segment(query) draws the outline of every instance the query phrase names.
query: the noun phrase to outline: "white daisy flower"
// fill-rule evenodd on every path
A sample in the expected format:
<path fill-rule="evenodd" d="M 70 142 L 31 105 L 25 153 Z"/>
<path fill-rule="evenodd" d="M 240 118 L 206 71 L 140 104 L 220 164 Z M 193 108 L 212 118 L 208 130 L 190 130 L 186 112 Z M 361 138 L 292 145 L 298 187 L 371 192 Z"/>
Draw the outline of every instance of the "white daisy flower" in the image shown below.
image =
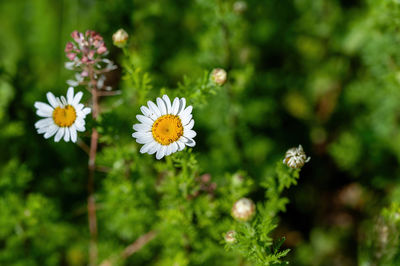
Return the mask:
<path fill-rule="evenodd" d="M 74 95 L 74 90 L 71 86 L 67 92 L 67 96 L 55 97 L 50 91 L 46 94 L 49 104 L 41 102 L 35 102 L 34 105 L 37 109 L 36 113 L 39 117 L 45 117 L 34 124 L 39 134 L 44 134 L 44 138 L 47 139 L 55 135 L 54 141 L 58 143 L 62 137 L 66 142 L 70 141 L 75 142 L 77 141 L 77 131 L 81 132 L 85 131 L 85 116 L 90 113 L 91 109 L 87 107 L 85 109 L 83 104 L 79 103 L 84 93 L 79 92 Z"/>
<path fill-rule="evenodd" d="M 144 144 L 140 150 L 141 153 L 156 154 L 156 158 L 160 159 L 173 153 L 183 150 L 185 146 L 194 147 L 196 142 L 192 139 L 196 136 L 196 132 L 192 130 L 194 123 L 191 112 L 192 112 L 192 106 L 186 106 L 186 102 L 185 98 L 175 98 L 172 104 L 168 96 L 166 94 L 161 98 L 156 99 L 156 104 L 151 101 L 148 101 L 148 106 L 143 106 L 140 108 L 143 114 L 135 116 L 141 123 L 133 125 L 133 129 L 136 131 L 132 135 L 139 144 Z"/>

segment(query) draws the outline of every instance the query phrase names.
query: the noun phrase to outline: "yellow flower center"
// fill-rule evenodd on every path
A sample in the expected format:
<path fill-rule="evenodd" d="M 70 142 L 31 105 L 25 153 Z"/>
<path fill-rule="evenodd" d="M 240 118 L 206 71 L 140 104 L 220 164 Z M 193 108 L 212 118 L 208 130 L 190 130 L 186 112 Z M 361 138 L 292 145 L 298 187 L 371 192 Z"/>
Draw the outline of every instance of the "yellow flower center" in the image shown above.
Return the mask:
<path fill-rule="evenodd" d="M 163 145 L 168 145 L 178 140 L 183 134 L 183 127 L 181 121 L 179 117 L 175 115 L 164 115 L 160 117 L 153 123 L 152 130 L 152 134 L 155 140 L 159 143 Z"/>
<path fill-rule="evenodd" d="M 56 125 L 58 125 L 60 127 L 69 127 L 75 122 L 76 118 L 76 112 L 73 106 L 69 105 L 68 105 L 63 108 L 59 107 L 56 107 L 53 112 L 53 119 Z"/>

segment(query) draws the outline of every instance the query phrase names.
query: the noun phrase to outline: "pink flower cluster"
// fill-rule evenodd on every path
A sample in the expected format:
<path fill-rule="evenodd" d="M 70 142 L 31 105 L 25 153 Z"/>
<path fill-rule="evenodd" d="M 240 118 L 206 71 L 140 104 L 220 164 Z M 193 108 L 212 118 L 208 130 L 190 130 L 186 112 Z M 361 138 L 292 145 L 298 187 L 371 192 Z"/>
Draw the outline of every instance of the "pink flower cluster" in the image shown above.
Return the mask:
<path fill-rule="evenodd" d="M 68 69 L 76 71 L 75 80 L 68 80 L 67 82 L 69 85 L 74 87 L 83 84 L 88 80 L 91 82 L 97 81 L 95 84 L 88 84 L 91 85 L 96 85 L 98 89 L 102 89 L 104 85 L 105 77 L 103 74 L 117 68 L 109 59 L 105 58 L 108 52 L 102 36 L 96 32 L 88 29 L 84 34 L 75 30 L 70 34 L 74 41 L 66 43 L 65 52 L 69 62 L 66 62 L 65 67 Z"/>

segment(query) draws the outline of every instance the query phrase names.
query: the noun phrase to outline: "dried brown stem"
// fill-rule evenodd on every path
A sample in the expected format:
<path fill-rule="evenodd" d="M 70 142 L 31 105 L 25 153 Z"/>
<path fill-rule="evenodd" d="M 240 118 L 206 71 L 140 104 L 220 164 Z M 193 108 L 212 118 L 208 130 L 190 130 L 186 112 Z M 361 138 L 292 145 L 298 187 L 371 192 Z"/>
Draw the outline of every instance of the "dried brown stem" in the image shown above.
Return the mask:
<path fill-rule="evenodd" d="M 147 233 L 138 238 L 135 242 L 125 248 L 123 252 L 121 253 L 121 257 L 125 259 L 127 258 L 139 250 L 156 236 L 156 232 L 155 231 L 151 231 Z"/>
<path fill-rule="evenodd" d="M 97 130 L 94 126 L 92 129 L 88 166 L 89 170 L 88 187 L 88 219 L 90 235 L 89 256 L 89 265 L 93 266 L 97 265 L 98 250 L 97 249 L 97 227 L 96 206 L 94 194 L 94 182 L 96 166 L 95 163 L 98 143 L 98 139 L 99 135 Z M 89 71 L 90 77 L 91 79 L 89 84 L 93 85 L 91 89 L 92 97 L 92 118 L 96 121 L 99 113 L 98 94 L 94 77 L 93 71 Z"/>
<path fill-rule="evenodd" d="M 97 165 L 96 168 L 96 169 L 98 172 L 102 172 L 107 173 L 111 171 L 111 168 L 106 166 L 101 166 Z"/>
<path fill-rule="evenodd" d="M 120 95 L 122 92 L 119 90 L 115 91 L 100 91 L 98 92 L 98 96 L 109 96 Z"/>
<path fill-rule="evenodd" d="M 157 233 L 156 231 L 151 231 L 141 236 L 134 242 L 128 246 L 120 253 L 118 257 L 110 258 L 104 261 L 99 265 L 101 266 L 110 266 L 114 265 L 115 261 L 121 258 L 122 259 L 126 259 L 138 251 L 149 242 L 156 237 Z"/>
<path fill-rule="evenodd" d="M 90 150 L 89 157 L 89 168 L 88 191 L 88 219 L 90 235 L 89 257 L 89 261 L 90 261 L 89 265 L 94 266 L 96 265 L 97 257 L 97 227 L 96 206 L 94 194 L 94 176 L 96 167 L 95 166 L 95 161 L 97 149 L 98 137 L 98 132 L 94 127 L 92 131 Z"/>
<path fill-rule="evenodd" d="M 90 151 L 90 147 L 83 141 L 79 138 L 77 140 L 77 144 L 83 151 L 89 155 Z"/>

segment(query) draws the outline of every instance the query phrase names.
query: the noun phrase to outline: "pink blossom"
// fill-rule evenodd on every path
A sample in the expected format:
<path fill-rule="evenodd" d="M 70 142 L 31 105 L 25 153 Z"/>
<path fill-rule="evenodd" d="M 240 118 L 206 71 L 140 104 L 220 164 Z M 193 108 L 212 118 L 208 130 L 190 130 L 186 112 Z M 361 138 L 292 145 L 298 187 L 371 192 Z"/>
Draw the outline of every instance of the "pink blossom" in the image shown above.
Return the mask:
<path fill-rule="evenodd" d="M 104 53 L 108 50 L 107 49 L 103 43 L 97 50 L 97 53 L 100 54 Z"/>
<path fill-rule="evenodd" d="M 88 54 L 88 58 L 91 59 L 93 59 L 95 54 L 95 51 L 94 50 L 90 50 Z"/>
<path fill-rule="evenodd" d="M 103 39 L 103 38 L 100 34 L 96 33 L 93 37 L 94 40 L 102 41 Z"/>
<path fill-rule="evenodd" d="M 75 53 L 67 53 L 68 60 L 69 59 L 72 61 L 75 59 L 76 55 Z"/>
<path fill-rule="evenodd" d="M 105 72 L 111 71 L 117 67 L 109 60 L 104 57 L 107 50 L 104 42 L 102 37 L 96 32 L 91 30 L 87 30 L 86 32 L 82 33 L 75 30 L 71 33 L 71 37 L 75 40 L 66 44 L 65 50 L 67 58 L 73 62 L 66 62 L 66 68 L 77 71 L 76 75 L 78 81 L 78 77 L 83 80 L 89 76 L 89 70 L 94 68 L 93 64 L 96 64 L 96 70 L 101 70 Z M 94 77 L 100 82 L 98 87 L 103 87 L 102 81 L 97 77 Z M 100 64 L 98 63 L 103 61 L 107 65 Z"/>
<path fill-rule="evenodd" d="M 71 33 L 71 37 L 77 42 L 81 41 L 80 40 L 80 37 L 81 33 L 80 33 L 76 30 Z"/>
<path fill-rule="evenodd" d="M 65 51 L 67 53 L 68 53 L 73 50 L 74 46 L 71 42 L 69 42 L 66 44 Z"/>
<path fill-rule="evenodd" d="M 81 76 L 83 77 L 87 77 L 88 75 L 88 71 L 85 70 L 81 72 Z"/>
<path fill-rule="evenodd" d="M 81 60 L 82 63 L 88 63 L 89 61 L 90 60 L 86 57 L 88 56 L 83 56 Z"/>

